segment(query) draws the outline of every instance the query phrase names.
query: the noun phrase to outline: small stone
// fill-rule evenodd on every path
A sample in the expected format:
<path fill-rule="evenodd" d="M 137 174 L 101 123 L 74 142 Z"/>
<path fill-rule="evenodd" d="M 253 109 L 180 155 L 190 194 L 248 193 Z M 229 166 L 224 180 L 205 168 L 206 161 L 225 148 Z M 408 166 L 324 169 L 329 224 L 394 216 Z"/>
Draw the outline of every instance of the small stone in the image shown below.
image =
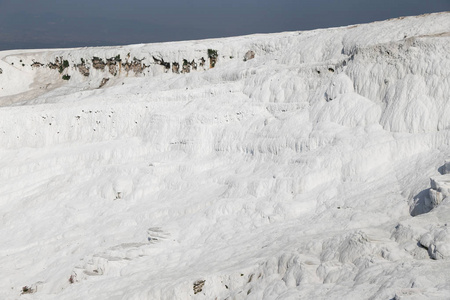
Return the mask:
<path fill-rule="evenodd" d="M 247 61 L 253 59 L 255 56 L 255 52 L 251 50 L 249 50 L 244 56 L 244 61 Z"/>

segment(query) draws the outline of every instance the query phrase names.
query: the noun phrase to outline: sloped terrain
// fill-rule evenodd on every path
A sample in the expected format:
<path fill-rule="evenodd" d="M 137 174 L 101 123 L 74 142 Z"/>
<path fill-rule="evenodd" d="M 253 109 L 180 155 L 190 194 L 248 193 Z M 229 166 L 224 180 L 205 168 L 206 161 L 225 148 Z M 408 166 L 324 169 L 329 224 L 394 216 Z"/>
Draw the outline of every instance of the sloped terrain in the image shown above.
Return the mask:
<path fill-rule="evenodd" d="M 397 299 L 444 299 L 450 297 L 450 256 L 449 203 L 450 109 L 450 13 L 440 13 L 347 27 L 210 40 L 114 47 L 0 52 L 0 242 L 0 299 Z"/>

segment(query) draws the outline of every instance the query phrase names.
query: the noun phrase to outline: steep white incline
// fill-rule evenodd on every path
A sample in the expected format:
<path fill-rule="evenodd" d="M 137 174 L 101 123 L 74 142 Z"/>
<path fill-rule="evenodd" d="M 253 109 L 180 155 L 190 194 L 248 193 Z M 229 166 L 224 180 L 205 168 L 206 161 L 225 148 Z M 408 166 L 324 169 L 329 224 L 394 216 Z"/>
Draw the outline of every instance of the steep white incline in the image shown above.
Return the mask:
<path fill-rule="evenodd" d="M 446 159 L 450 158 L 450 13 L 440 13 L 348 27 L 221 39 L 118 47 L 0 52 L 0 299 L 425 299 L 450 298 L 450 203 Z M 183 60 L 197 62 L 197 70 L 182 74 Z M 217 50 L 218 57 L 214 68 L 209 68 L 208 49 Z M 56 58 L 70 67 L 50 69 Z M 255 59 L 242 61 L 248 50 L 255 52 Z M 100 67 L 94 57 L 115 65 Z M 161 62 L 170 63 L 169 70 Z"/>

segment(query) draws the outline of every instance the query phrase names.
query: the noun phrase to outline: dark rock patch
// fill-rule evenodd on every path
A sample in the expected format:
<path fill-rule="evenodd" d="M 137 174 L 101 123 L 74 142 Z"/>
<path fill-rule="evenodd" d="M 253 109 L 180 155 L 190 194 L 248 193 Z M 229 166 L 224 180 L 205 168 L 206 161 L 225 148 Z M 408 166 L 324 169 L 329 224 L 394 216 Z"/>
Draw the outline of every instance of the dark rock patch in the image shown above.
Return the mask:
<path fill-rule="evenodd" d="M 248 50 L 244 56 L 244 61 L 247 61 L 253 59 L 255 56 L 255 52 L 251 50 L 249 50 L 249 52 Z"/>

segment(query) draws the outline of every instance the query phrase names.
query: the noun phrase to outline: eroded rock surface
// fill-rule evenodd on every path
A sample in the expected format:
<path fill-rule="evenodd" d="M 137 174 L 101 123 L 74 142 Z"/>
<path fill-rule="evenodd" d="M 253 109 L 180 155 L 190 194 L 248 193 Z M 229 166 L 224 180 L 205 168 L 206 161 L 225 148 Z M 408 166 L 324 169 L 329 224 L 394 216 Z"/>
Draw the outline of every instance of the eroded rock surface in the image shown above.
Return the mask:
<path fill-rule="evenodd" d="M 98 57 L 93 57 L 92 60 L 92 67 L 95 69 L 100 70 L 104 70 L 104 69 L 106 65 L 107 64 L 103 61 L 104 60 Z"/>
<path fill-rule="evenodd" d="M 429 193 L 430 198 L 432 203 L 432 206 L 435 207 L 437 206 L 443 201 L 450 196 L 450 174 L 443 174 L 445 175 L 435 176 L 431 178 L 430 177 L 431 187 Z"/>
<path fill-rule="evenodd" d="M 251 50 L 249 50 L 249 52 L 248 50 L 244 56 L 244 61 L 247 61 L 253 59 L 255 56 L 255 52 Z"/>

